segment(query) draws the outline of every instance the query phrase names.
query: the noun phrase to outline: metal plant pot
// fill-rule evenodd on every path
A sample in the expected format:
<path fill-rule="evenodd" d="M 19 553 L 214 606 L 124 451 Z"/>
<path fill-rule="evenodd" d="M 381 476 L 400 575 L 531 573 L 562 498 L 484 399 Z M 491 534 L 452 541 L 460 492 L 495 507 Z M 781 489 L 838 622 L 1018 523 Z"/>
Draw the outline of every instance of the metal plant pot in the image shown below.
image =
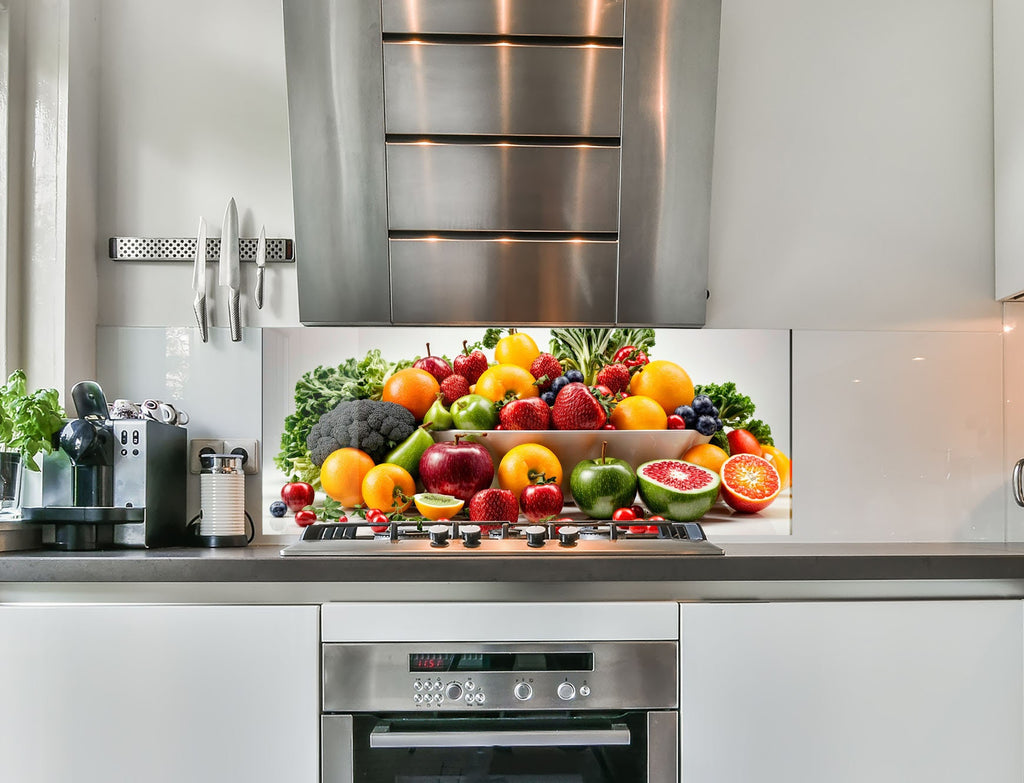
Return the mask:
<path fill-rule="evenodd" d="M 22 480 L 24 466 L 19 452 L 2 451 L 0 455 L 0 516 L 20 516 Z"/>

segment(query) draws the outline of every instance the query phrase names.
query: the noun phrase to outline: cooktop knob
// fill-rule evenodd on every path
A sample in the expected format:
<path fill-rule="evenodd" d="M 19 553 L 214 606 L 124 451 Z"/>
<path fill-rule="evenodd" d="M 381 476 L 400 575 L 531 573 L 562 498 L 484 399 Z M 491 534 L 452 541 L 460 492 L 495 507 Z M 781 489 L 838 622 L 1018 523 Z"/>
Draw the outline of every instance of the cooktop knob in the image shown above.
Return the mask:
<path fill-rule="evenodd" d="M 520 701 L 527 701 L 533 696 L 533 690 L 530 684 L 526 682 L 519 682 L 514 686 L 513 693 L 516 699 Z"/>
<path fill-rule="evenodd" d="M 558 698 L 564 701 L 569 701 L 575 698 L 576 694 L 576 690 L 573 684 L 569 682 L 562 682 L 557 687 L 556 691 Z"/>
<path fill-rule="evenodd" d="M 438 524 L 429 527 L 428 532 L 430 539 L 430 545 L 433 547 L 444 547 L 448 545 L 449 529 L 448 525 Z"/>
<path fill-rule="evenodd" d="M 575 546 L 580 536 L 580 531 L 575 525 L 564 525 L 558 528 L 558 532 L 559 542 L 561 546 Z"/>
<path fill-rule="evenodd" d="M 547 537 L 547 533 L 546 528 L 542 525 L 529 525 L 524 530 L 527 540 L 527 546 L 536 548 L 543 546 Z"/>
<path fill-rule="evenodd" d="M 470 548 L 479 546 L 481 539 L 481 529 L 479 525 L 469 524 L 460 526 L 460 531 L 464 542 L 464 546 Z"/>

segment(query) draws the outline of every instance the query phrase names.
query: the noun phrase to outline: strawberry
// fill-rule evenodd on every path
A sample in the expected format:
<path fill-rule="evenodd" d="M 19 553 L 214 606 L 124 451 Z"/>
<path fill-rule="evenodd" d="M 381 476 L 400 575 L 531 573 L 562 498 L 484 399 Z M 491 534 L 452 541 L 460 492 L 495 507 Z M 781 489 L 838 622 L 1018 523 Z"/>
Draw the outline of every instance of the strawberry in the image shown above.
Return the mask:
<path fill-rule="evenodd" d="M 520 506 L 526 519 L 534 523 L 554 517 L 561 513 L 564 504 L 562 488 L 553 479 L 549 480 L 542 473 L 537 482 L 526 486 L 520 494 Z"/>
<path fill-rule="evenodd" d="M 481 351 L 477 349 L 469 351 L 466 341 L 463 341 L 463 353 L 455 356 L 453 362 L 454 368 L 454 372 L 465 377 L 469 384 L 474 384 L 482 373 L 488 368 L 488 361 L 486 355 Z"/>
<path fill-rule="evenodd" d="M 629 384 L 630 380 L 630 374 L 629 369 L 624 363 L 614 363 L 603 367 L 599 372 L 596 379 L 597 384 L 605 386 L 614 394 L 620 392 L 625 391 Z"/>
<path fill-rule="evenodd" d="M 472 496 L 469 503 L 469 519 L 473 522 L 480 522 L 484 521 L 499 522 L 507 521 L 512 524 L 517 524 L 519 515 L 519 510 L 515 495 L 512 491 L 492 488 L 479 491 Z M 497 525 L 481 525 L 481 531 L 485 532 Z"/>
<path fill-rule="evenodd" d="M 530 367 L 530 372 L 537 381 L 535 384 L 540 391 L 545 391 L 549 388 L 554 379 L 562 374 L 562 368 L 560 363 L 551 353 L 540 353 L 533 361 Z"/>
<path fill-rule="evenodd" d="M 599 430 L 607 421 L 606 409 L 585 384 L 575 382 L 567 385 L 559 392 L 551 411 L 554 428 L 561 430 Z"/>
<path fill-rule="evenodd" d="M 470 393 L 468 378 L 458 373 L 447 376 L 440 384 L 440 388 L 443 396 L 442 402 L 446 407 L 450 407 L 453 402 L 461 397 Z"/>
<path fill-rule="evenodd" d="M 549 406 L 539 397 L 513 399 L 501 408 L 499 413 L 500 425 L 503 430 L 547 430 L 550 426 L 551 415 Z"/>

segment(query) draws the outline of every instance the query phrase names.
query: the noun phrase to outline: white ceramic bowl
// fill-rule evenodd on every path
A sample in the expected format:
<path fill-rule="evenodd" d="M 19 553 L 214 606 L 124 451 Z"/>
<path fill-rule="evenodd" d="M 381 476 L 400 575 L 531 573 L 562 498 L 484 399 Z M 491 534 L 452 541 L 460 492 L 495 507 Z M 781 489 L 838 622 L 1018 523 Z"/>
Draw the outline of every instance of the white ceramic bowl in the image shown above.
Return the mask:
<path fill-rule="evenodd" d="M 646 461 L 665 458 L 678 459 L 693 446 L 710 441 L 710 436 L 704 436 L 694 430 L 571 430 L 511 431 L 446 430 L 431 433 L 437 442 L 454 440 L 456 435 L 469 436 L 486 447 L 491 454 L 496 469 L 502 457 L 515 446 L 527 443 L 538 443 L 552 450 L 560 461 L 564 475 L 563 487 L 568 490 L 568 477 L 577 463 L 584 459 L 593 459 L 600 456 L 602 441 L 607 441 L 606 455 L 627 461 L 635 468 Z"/>

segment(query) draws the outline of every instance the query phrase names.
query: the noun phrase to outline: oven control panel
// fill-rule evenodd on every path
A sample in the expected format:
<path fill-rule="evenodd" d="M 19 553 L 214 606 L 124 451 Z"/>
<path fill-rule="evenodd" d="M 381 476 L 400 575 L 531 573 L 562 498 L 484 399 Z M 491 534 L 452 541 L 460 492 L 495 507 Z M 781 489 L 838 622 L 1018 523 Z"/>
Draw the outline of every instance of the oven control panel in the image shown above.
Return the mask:
<path fill-rule="evenodd" d="M 424 678 L 417 677 L 411 682 L 410 703 L 413 707 L 426 709 L 485 708 L 508 702 L 508 695 L 522 706 L 530 706 L 536 709 L 555 706 L 559 703 L 578 702 L 586 701 L 593 691 L 586 678 L 573 680 L 567 679 L 558 680 L 557 675 L 553 677 L 536 676 L 511 678 L 490 676 L 475 679 L 471 677 L 466 679 Z"/>

